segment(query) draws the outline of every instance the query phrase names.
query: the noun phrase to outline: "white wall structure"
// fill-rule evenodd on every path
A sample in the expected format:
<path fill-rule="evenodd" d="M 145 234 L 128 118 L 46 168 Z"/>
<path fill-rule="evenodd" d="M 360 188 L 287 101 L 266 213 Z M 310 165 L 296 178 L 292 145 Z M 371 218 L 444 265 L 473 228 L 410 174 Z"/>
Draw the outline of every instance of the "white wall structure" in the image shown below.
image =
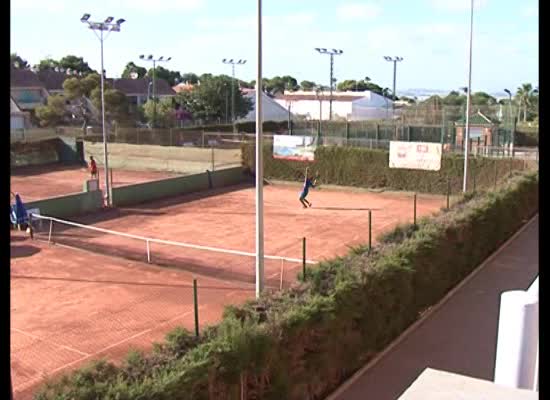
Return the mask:
<path fill-rule="evenodd" d="M 262 92 L 262 112 L 264 121 L 287 121 L 289 116 L 288 110 L 266 94 Z M 252 101 L 253 107 L 244 118 L 237 119 L 237 122 L 248 122 L 255 121 L 256 117 L 256 106 L 255 108 L 256 97 L 254 89 L 241 89 L 244 96 Z M 291 109 L 291 116 L 293 114 Z"/>
<path fill-rule="evenodd" d="M 333 92 L 332 113 L 333 120 L 362 120 L 391 118 L 392 101 L 371 91 L 353 92 Z M 330 93 L 327 91 L 317 93 L 313 91 L 301 91 L 291 92 L 285 91 L 284 95 L 280 95 L 274 100 L 287 110 L 289 106 L 294 114 L 303 116 L 309 119 L 318 120 L 320 115 L 322 120 L 328 120 L 330 117 Z"/>
<path fill-rule="evenodd" d="M 497 384 L 510 387 L 538 391 L 539 328 L 539 310 L 538 277 L 527 291 L 515 290 L 502 293 L 500 308 L 494 381 Z"/>

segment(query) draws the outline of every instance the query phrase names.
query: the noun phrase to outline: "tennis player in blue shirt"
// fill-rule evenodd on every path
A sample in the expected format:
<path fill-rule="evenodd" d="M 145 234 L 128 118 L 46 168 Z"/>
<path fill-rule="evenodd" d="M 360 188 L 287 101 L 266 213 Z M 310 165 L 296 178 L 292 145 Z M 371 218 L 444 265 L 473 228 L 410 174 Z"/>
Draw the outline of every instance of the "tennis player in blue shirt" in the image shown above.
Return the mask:
<path fill-rule="evenodd" d="M 312 203 L 307 200 L 306 198 L 309 192 L 309 187 L 315 188 L 316 182 L 316 180 L 312 180 L 309 176 L 308 168 L 306 168 L 304 183 L 304 185 L 299 199 L 302 204 L 304 208 L 311 207 Z"/>

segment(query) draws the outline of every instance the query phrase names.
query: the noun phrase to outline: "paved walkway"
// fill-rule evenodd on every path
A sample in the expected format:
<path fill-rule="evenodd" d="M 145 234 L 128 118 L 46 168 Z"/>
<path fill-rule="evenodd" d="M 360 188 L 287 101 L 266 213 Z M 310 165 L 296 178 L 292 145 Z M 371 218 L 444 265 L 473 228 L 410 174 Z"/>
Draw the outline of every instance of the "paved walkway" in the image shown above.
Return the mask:
<path fill-rule="evenodd" d="M 376 363 L 362 374 L 350 384 L 345 384 L 328 399 L 333 400 L 361 400 L 365 399 L 388 400 L 396 400 L 427 367 L 491 381 L 493 380 L 500 296 L 502 292 L 510 290 L 526 290 L 539 273 L 539 232 L 537 215 L 515 239 L 510 242 L 470 280 L 455 292 L 445 303 Z"/>

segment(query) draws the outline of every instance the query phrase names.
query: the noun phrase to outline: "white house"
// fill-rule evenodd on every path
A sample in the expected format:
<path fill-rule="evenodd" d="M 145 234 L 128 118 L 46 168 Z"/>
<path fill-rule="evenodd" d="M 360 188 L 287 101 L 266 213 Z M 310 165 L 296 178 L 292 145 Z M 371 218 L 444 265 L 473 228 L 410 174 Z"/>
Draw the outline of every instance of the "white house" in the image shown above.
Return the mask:
<path fill-rule="evenodd" d="M 332 98 L 332 109 L 333 119 L 359 120 L 380 119 L 391 118 L 392 101 L 383 96 L 370 91 L 358 92 L 338 92 L 334 91 Z M 318 93 L 311 91 L 301 91 L 291 92 L 285 91 L 284 95 L 280 95 L 274 99 L 278 104 L 297 115 L 301 115 L 307 118 L 316 120 L 320 119 L 325 120 L 329 120 L 330 100 L 330 92 L 326 91 Z"/>
<path fill-rule="evenodd" d="M 277 101 L 266 94 L 262 92 L 262 105 L 263 121 L 286 121 L 289 117 L 289 111 L 285 107 L 280 105 Z M 240 89 L 245 97 L 251 99 L 253 104 L 253 108 L 245 117 L 238 120 L 238 122 L 247 122 L 256 120 L 256 93 L 255 89 Z"/>

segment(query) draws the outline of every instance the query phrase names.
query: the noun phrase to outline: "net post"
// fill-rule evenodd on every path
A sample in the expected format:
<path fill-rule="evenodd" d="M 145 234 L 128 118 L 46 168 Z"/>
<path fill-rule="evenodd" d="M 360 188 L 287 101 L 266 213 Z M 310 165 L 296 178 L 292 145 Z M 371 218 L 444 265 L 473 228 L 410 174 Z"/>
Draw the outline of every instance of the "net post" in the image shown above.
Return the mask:
<path fill-rule="evenodd" d="M 150 245 L 150 241 L 148 240 L 146 240 L 147 257 L 147 262 L 150 263 L 151 263 Z"/>
<path fill-rule="evenodd" d="M 54 220 L 50 219 L 50 223 L 48 239 L 48 244 L 51 244 L 52 233 L 53 229 L 53 221 Z"/>
<path fill-rule="evenodd" d="M 32 213 L 30 213 L 29 216 L 29 222 L 28 224 L 29 234 L 32 241 L 34 239 L 33 224 Z"/>
<path fill-rule="evenodd" d="M 306 239 L 304 236 L 302 239 L 302 262 L 303 276 L 304 282 L 306 279 Z"/>
<path fill-rule="evenodd" d="M 198 299 L 197 280 L 195 277 L 193 280 L 193 291 L 194 311 L 194 318 L 195 330 L 195 334 L 198 339 L 199 336 L 199 325 L 198 304 Z"/>
<path fill-rule="evenodd" d="M 510 161 L 509 176 L 510 177 L 512 176 L 513 164 L 513 157 L 510 157 Z"/>
<path fill-rule="evenodd" d="M 477 167 L 477 163 L 472 161 L 472 173 L 473 183 L 472 188 L 474 194 L 476 191 L 476 181 Z"/>
<path fill-rule="evenodd" d="M 113 168 L 109 168 L 110 176 L 110 186 L 112 187 L 114 183 L 113 178 Z"/>
<path fill-rule="evenodd" d="M 450 178 L 448 178 L 447 183 L 446 203 L 446 209 L 449 210 L 450 208 L 450 197 L 451 187 Z"/>
<path fill-rule="evenodd" d="M 414 226 L 416 226 L 417 218 L 417 195 L 418 194 L 414 193 L 413 202 L 413 222 Z"/>
<path fill-rule="evenodd" d="M 372 247 L 372 212 L 370 209 L 368 212 L 368 248 L 369 252 L 371 251 Z"/>

